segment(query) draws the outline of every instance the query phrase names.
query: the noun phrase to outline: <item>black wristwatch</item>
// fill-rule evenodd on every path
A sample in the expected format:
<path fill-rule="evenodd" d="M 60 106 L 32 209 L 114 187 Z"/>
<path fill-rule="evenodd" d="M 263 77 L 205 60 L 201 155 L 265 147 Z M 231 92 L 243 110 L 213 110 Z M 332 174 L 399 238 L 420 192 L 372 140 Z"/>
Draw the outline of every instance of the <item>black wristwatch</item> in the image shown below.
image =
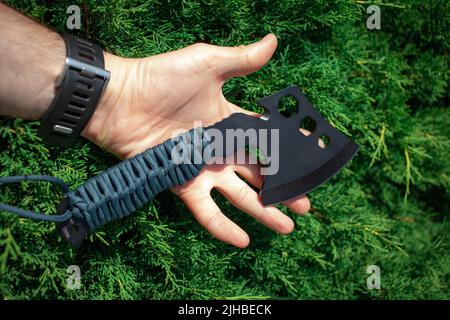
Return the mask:
<path fill-rule="evenodd" d="M 46 142 L 52 145 L 65 146 L 72 144 L 81 133 L 87 124 L 95 110 L 104 90 L 108 83 L 110 76 L 110 72 L 105 69 L 103 51 L 98 45 L 69 35 L 63 35 L 66 46 L 67 56 L 64 69 L 56 84 L 57 91 L 54 99 L 48 110 L 41 119 L 41 125 L 38 131 L 39 136 Z"/>

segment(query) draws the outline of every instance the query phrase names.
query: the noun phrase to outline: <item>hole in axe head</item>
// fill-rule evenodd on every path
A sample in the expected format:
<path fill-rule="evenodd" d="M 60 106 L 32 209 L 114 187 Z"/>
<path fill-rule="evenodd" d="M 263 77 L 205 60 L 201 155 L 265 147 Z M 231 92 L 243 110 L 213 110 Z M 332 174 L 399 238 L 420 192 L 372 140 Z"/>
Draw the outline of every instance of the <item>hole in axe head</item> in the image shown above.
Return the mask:
<path fill-rule="evenodd" d="M 308 116 L 300 120 L 299 131 L 306 136 L 308 136 L 315 131 L 316 127 L 316 121 L 310 117 Z"/>
<path fill-rule="evenodd" d="M 318 140 L 318 144 L 320 148 L 324 149 L 329 145 L 330 139 L 329 137 L 325 135 L 321 135 Z"/>
<path fill-rule="evenodd" d="M 287 95 L 282 97 L 281 98 L 278 105 L 278 112 L 284 116 L 284 117 L 288 118 L 298 113 L 298 102 L 296 98 L 291 95 Z"/>

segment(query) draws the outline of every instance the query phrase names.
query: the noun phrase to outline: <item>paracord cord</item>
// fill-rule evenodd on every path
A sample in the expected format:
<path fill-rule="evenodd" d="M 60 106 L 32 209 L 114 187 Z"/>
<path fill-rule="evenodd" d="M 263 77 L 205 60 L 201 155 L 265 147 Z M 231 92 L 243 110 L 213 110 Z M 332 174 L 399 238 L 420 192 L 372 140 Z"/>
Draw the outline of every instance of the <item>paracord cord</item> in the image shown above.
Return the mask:
<path fill-rule="evenodd" d="M 67 194 L 69 201 L 68 211 L 75 217 L 84 219 L 92 231 L 99 226 L 128 215 L 147 204 L 155 195 L 169 188 L 181 185 L 197 176 L 205 164 L 202 153 L 204 149 L 208 147 L 209 140 L 203 128 L 195 128 L 178 137 L 177 147 L 192 151 L 189 158 L 184 159 L 183 164 L 173 161 L 171 154 L 175 147 L 175 141 L 169 140 L 145 151 L 108 169 L 98 176 L 91 178 L 73 192 Z M 195 164 L 193 159 L 201 159 L 201 163 Z M 201 141 L 200 145 L 194 145 L 194 141 Z"/>
<path fill-rule="evenodd" d="M 43 221 L 58 222 L 63 222 L 71 218 L 72 214 L 71 212 L 66 212 L 60 215 L 48 215 L 37 213 L 24 209 L 13 206 L 6 204 L 0 203 L 0 211 L 5 211 L 10 212 L 22 217 L 27 218 Z M 25 175 L 21 176 L 0 177 L 0 185 L 5 184 L 9 184 L 16 183 L 24 181 L 47 181 L 60 186 L 64 194 L 67 195 L 70 191 L 69 187 L 64 181 L 58 178 L 50 176 L 44 175 Z"/>
<path fill-rule="evenodd" d="M 0 203 L 0 210 L 11 212 L 23 217 L 38 220 L 55 222 L 59 223 L 67 221 L 73 217 L 85 220 L 90 230 L 94 230 L 99 226 L 128 215 L 147 204 L 157 194 L 169 188 L 183 184 L 197 176 L 205 164 L 203 157 L 203 153 L 210 143 L 210 139 L 205 130 L 199 127 L 191 130 L 177 137 L 175 141 L 170 139 L 131 158 L 123 161 L 114 166 L 109 168 L 99 175 L 91 178 L 74 191 L 70 191 L 68 186 L 63 180 L 49 176 L 24 176 L 0 177 L 0 184 L 15 183 L 22 181 L 47 181 L 60 185 L 68 201 L 67 211 L 59 215 L 49 215 L 39 214 L 31 211 Z M 178 148 L 189 152 L 181 159 L 172 159 L 172 152 Z M 194 163 L 200 159 L 200 163 Z"/>

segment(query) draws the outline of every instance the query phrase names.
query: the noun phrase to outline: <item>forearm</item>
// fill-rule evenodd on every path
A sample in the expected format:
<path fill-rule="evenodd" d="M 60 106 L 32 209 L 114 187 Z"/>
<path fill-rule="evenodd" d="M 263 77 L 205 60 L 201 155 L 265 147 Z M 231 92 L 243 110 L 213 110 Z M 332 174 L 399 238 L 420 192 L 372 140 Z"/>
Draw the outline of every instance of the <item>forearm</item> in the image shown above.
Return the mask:
<path fill-rule="evenodd" d="M 49 107 L 55 95 L 55 82 L 58 76 L 62 72 L 66 55 L 64 40 L 56 33 L 25 16 L 0 3 L 0 28 L 1 32 L 0 43 L 0 68 L 1 72 L 0 83 L 0 115 L 11 116 L 34 120 L 40 118 Z"/>
<path fill-rule="evenodd" d="M 38 120 L 48 109 L 56 95 L 56 81 L 63 71 L 65 62 L 66 54 L 65 42 L 59 34 L 6 6 L 0 3 L 0 87 L 0 115 L 16 117 L 32 120 Z M 82 135 L 101 145 L 101 138 L 98 133 L 110 111 L 110 105 L 116 101 L 114 92 L 120 92 L 121 85 L 119 81 L 124 81 L 125 72 L 119 72 L 127 69 L 126 59 L 104 52 L 105 64 L 105 69 L 111 71 L 111 78 L 97 107 L 87 126 L 83 130 Z"/>

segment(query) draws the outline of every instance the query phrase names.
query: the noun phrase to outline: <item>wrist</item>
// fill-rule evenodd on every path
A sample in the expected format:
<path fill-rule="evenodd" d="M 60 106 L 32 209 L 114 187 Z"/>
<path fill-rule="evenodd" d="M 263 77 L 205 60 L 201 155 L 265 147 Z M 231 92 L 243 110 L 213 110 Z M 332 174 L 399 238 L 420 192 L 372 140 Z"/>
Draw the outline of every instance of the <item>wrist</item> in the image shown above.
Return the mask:
<path fill-rule="evenodd" d="M 105 147 L 105 143 L 114 124 L 115 120 L 113 119 L 114 115 L 113 111 L 117 104 L 125 83 L 126 70 L 127 66 L 127 59 L 105 52 L 104 51 L 105 69 L 106 70 L 110 71 L 111 75 L 110 79 L 90 120 L 82 132 L 82 136 L 90 140 L 101 147 Z"/>

